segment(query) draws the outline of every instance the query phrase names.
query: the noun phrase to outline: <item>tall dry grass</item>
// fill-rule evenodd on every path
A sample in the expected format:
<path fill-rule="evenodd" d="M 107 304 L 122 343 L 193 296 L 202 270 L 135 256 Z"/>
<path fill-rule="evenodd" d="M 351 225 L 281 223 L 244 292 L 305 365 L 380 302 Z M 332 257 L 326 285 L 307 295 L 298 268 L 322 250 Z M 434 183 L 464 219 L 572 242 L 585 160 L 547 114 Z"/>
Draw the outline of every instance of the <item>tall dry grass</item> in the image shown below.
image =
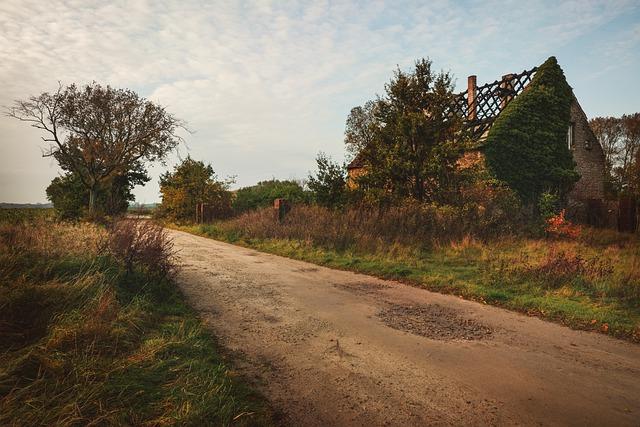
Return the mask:
<path fill-rule="evenodd" d="M 278 222 L 272 209 L 250 212 L 230 220 L 207 225 L 182 227 L 188 231 L 278 254 L 339 268 L 414 282 L 438 291 L 447 292 L 558 320 L 580 328 L 604 330 L 640 341 L 640 240 L 637 236 L 622 234 L 609 230 L 582 228 L 580 236 L 545 236 L 538 225 L 536 234 L 526 227 L 528 223 L 510 217 L 508 212 L 459 208 L 409 205 L 383 211 L 362 209 L 358 210 L 334 211 L 315 206 L 295 206 L 282 222 Z"/>
<path fill-rule="evenodd" d="M 172 242 L 164 228 L 155 222 L 145 220 L 123 219 L 116 222 L 110 226 L 107 242 L 108 249 L 114 258 L 121 262 L 128 272 L 132 272 L 134 267 L 143 268 L 149 273 L 163 277 L 170 277 L 176 272 L 175 253 Z"/>
<path fill-rule="evenodd" d="M 489 212 L 451 206 L 417 205 L 409 205 L 382 210 L 367 208 L 340 210 L 332 210 L 318 206 L 299 205 L 294 207 L 281 224 L 275 221 L 273 210 L 269 208 L 246 213 L 235 218 L 215 225 L 223 232 L 249 238 L 272 239 L 294 239 L 338 250 L 343 250 L 349 248 L 364 251 L 376 251 L 397 244 L 420 247 L 430 247 L 435 244 L 457 241 L 469 236 L 479 239 L 487 239 L 517 232 L 516 219 L 510 218 L 508 213 L 497 210 Z"/>
<path fill-rule="evenodd" d="M 249 416 L 255 410 L 249 393 L 232 381 L 209 336 L 166 275 L 151 274 L 151 263 L 158 262 L 161 269 L 172 271 L 170 244 L 158 226 L 127 223 L 116 224 L 111 230 L 85 223 L 73 224 L 44 221 L 20 221 L 0 224 L 0 344 L 0 425 L 227 425 L 239 416 L 239 423 L 261 423 L 261 415 Z"/>

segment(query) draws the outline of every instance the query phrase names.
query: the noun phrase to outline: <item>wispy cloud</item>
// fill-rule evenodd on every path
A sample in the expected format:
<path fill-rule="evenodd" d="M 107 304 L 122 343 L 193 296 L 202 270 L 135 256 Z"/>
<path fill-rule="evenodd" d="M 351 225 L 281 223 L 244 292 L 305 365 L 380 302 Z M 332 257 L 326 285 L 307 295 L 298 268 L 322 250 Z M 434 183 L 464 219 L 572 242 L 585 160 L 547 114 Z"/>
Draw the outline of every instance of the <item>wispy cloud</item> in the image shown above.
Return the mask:
<path fill-rule="evenodd" d="M 6 0 L 0 3 L 0 77 L 4 84 L 0 104 L 6 105 L 14 99 L 53 89 L 59 79 L 64 83 L 96 81 L 132 88 L 165 105 L 197 132 L 187 137 L 191 155 L 212 162 L 221 173 L 238 175 L 240 185 L 271 177 L 303 177 L 312 166 L 315 153 L 320 149 L 341 156 L 344 119 L 350 108 L 379 93 L 396 64 L 406 68 L 418 57 L 430 56 L 438 67 L 451 70 L 461 77 L 474 72 L 482 79 L 493 79 L 501 73 L 530 66 L 597 28 L 635 8 L 634 2 L 556 2 L 484 1 L 382 2 L 323 1 L 301 2 L 253 1 L 230 3 L 149 1 L 139 0 L 115 2 Z M 39 160 L 37 134 L 5 118 L 0 119 L 1 200 L 43 200 L 43 187 L 56 171 L 49 160 Z M 137 192 L 143 200 L 156 200 L 156 184 Z"/>

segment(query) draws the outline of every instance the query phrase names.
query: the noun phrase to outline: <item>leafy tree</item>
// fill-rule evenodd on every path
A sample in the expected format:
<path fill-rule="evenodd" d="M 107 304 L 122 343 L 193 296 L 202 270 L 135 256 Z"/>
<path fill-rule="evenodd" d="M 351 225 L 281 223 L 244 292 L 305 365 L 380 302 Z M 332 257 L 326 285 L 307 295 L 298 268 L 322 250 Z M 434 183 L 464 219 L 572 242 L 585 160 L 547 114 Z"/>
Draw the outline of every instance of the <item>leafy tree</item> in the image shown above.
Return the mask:
<path fill-rule="evenodd" d="M 570 122 L 570 108 L 573 101 L 573 94 L 555 57 L 551 57 L 540 66 L 528 88 L 508 104 L 493 125 L 488 135 L 484 150 L 488 165 L 497 178 L 506 183 L 518 194 L 526 204 L 535 205 L 543 192 L 550 191 L 562 197 L 567 194 L 579 178 L 572 155 L 566 143 L 567 130 Z"/>
<path fill-rule="evenodd" d="M 197 204 L 204 203 L 207 207 L 209 213 L 216 218 L 223 218 L 231 214 L 231 207 L 232 195 L 229 190 L 232 180 L 222 181 L 218 179 L 211 165 L 187 157 L 179 164 L 175 166 L 173 172 L 166 172 L 160 176 L 160 190 L 162 197 L 162 202 L 158 209 L 158 214 L 176 220 L 187 221 L 194 218 Z"/>
<path fill-rule="evenodd" d="M 238 190 L 233 204 L 234 212 L 240 213 L 265 207 L 272 206 L 274 199 L 281 198 L 287 199 L 290 203 L 306 203 L 310 201 L 310 194 L 304 190 L 302 186 L 297 182 L 292 180 L 283 180 L 271 179 L 273 180 L 262 181 L 253 186 L 245 187 Z"/>
<path fill-rule="evenodd" d="M 81 217 L 83 213 L 83 207 L 86 206 L 88 195 L 84 186 L 78 177 L 72 173 L 68 173 L 54 178 L 46 189 L 47 199 L 52 202 L 55 210 L 59 217 L 63 219 L 77 219 Z"/>
<path fill-rule="evenodd" d="M 378 103 L 375 101 L 368 101 L 362 106 L 354 107 L 347 118 L 345 132 L 345 142 L 348 150 L 353 156 L 357 155 L 367 147 L 373 144 L 375 140 L 379 126 L 376 115 L 376 110 Z"/>
<path fill-rule="evenodd" d="M 335 162 L 325 154 L 320 152 L 316 158 L 317 168 L 318 169 L 315 175 L 309 174 L 307 184 L 313 195 L 315 202 L 322 206 L 334 208 L 343 206 L 346 200 L 346 167 Z"/>
<path fill-rule="evenodd" d="M 129 204 L 135 200 L 132 190 L 136 186 L 145 184 L 151 180 L 142 164 L 138 163 L 131 169 L 124 174 L 120 174 L 113 177 L 113 179 L 106 182 L 105 187 L 100 189 L 98 194 L 97 201 L 107 215 L 116 215 L 121 214 L 127 211 Z"/>
<path fill-rule="evenodd" d="M 444 72 L 436 73 L 432 71 L 432 63 L 427 58 L 415 62 L 415 69 L 408 73 L 398 70 L 385 88 L 384 96 L 352 110 L 347 122 L 345 142 L 350 150 L 356 152 L 365 165 L 367 171 L 357 179 L 359 188 L 383 198 L 402 199 L 409 197 L 419 201 L 446 201 L 456 189 L 456 162 L 462 151 L 459 119 L 449 114 L 453 98 L 453 87 L 451 74 Z"/>
<path fill-rule="evenodd" d="M 123 175 L 117 175 L 97 190 L 95 212 L 112 216 L 122 214 L 127 210 L 129 203 L 136 199 L 131 191 L 137 185 L 142 185 L 150 180 L 142 165 L 138 164 L 130 171 Z M 46 189 L 47 197 L 52 203 L 59 216 L 65 219 L 77 219 L 85 213 L 89 197 L 89 192 L 75 173 L 67 173 L 53 179 L 51 183 Z"/>
<path fill-rule="evenodd" d="M 126 174 L 138 163 L 160 161 L 181 141 L 176 134 L 177 129 L 182 126 L 181 122 L 159 105 L 140 97 L 137 93 L 127 89 L 116 89 L 109 86 L 102 86 L 94 82 L 81 88 L 74 84 L 65 87 L 60 86 L 55 93 L 44 93 L 16 103 L 7 114 L 43 131 L 47 135 L 42 139 L 50 145 L 44 155 L 54 157 L 64 171 L 72 173 L 89 192 L 88 206 L 90 214 L 94 212 L 98 192 L 106 183 Z"/>

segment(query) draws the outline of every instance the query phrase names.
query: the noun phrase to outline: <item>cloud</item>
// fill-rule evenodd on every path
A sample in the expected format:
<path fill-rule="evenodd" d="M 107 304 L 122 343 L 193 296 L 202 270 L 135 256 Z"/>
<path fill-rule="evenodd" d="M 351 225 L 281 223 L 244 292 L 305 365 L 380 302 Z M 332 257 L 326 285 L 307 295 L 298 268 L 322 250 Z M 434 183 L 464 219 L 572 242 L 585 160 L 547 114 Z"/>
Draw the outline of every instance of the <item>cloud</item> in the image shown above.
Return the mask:
<path fill-rule="evenodd" d="M 473 73 L 490 80 L 506 72 L 530 66 L 597 27 L 634 8 L 633 2 L 501 2 L 494 1 L 372 2 L 333 1 L 288 2 L 252 1 L 229 2 L 163 1 L 66 1 L 6 0 L 0 3 L 0 77 L 5 84 L 0 97 L 0 105 L 56 87 L 58 79 L 64 83 L 96 81 L 130 88 L 162 104 L 179 117 L 187 121 L 195 133 L 186 137 L 191 155 L 211 162 L 222 175 L 237 175 L 241 186 L 269 177 L 303 177 L 312 166 L 316 151 L 322 150 L 341 157 L 344 121 L 350 108 L 380 93 L 395 66 L 408 67 L 418 57 L 430 56 L 437 67 L 453 70 L 460 78 Z M 43 201 L 42 170 L 47 171 L 49 178 L 56 174 L 49 161 L 36 157 L 38 138 L 27 127 L 0 118 L 0 164 L 4 182 L 9 181 L 11 165 L 25 165 L 13 186 L 1 186 L 0 200 Z M 136 192 L 148 202 L 157 198 L 157 184 L 152 184 Z"/>

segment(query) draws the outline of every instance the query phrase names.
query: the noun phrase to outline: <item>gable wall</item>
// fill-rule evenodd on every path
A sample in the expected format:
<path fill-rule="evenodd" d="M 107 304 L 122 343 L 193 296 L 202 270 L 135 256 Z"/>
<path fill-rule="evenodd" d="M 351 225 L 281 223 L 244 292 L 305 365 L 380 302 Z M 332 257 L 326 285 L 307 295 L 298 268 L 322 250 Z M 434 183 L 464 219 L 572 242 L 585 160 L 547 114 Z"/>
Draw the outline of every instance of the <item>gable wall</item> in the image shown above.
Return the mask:
<path fill-rule="evenodd" d="M 605 181 L 605 167 L 604 154 L 600 145 L 590 127 L 586 115 L 575 98 L 571 108 L 571 121 L 574 125 L 574 135 L 573 144 L 571 150 L 577 166 L 577 171 L 581 176 L 568 198 L 575 200 L 581 200 L 596 199 L 603 200 L 605 197 L 604 185 Z"/>

